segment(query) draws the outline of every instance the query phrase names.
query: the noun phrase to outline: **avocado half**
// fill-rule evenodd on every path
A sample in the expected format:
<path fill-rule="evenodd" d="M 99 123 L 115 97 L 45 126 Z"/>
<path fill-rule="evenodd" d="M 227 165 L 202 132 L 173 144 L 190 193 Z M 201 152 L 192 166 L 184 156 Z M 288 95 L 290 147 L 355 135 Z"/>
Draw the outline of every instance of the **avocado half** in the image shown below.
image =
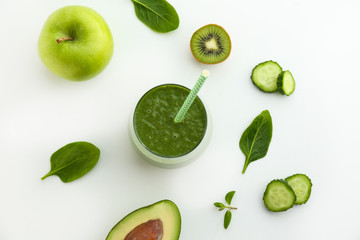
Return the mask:
<path fill-rule="evenodd" d="M 127 215 L 114 226 L 109 233 L 106 240 L 178 240 L 180 235 L 181 227 L 181 217 L 180 212 L 175 203 L 169 200 L 163 200 L 153 204 L 136 210 Z"/>

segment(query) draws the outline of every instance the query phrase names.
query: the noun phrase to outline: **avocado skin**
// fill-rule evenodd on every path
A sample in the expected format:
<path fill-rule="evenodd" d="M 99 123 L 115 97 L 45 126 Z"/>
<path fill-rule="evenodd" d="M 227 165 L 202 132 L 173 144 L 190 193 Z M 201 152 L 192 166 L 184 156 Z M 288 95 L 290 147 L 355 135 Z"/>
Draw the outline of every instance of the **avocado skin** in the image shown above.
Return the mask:
<path fill-rule="evenodd" d="M 110 231 L 105 240 L 123 240 L 127 235 L 131 231 L 138 226 L 150 220 L 156 219 L 160 219 L 163 223 L 164 230 L 164 234 L 162 240 L 178 240 L 180 236 L 181 228 L 181 217 L 180 212 L 176 204 L 170 200 L 165 199 L 144 207 L 142 207 L 130 213 L 120 220 Z M 168 228 L 174 228 L 169 230 Z"/>

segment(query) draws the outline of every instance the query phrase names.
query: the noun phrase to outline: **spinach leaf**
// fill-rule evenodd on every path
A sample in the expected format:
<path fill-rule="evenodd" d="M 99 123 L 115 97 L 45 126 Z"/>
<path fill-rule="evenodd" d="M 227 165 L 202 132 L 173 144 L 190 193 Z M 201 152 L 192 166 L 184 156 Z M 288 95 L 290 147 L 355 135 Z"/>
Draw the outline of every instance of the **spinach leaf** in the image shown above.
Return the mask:
<path fill-rule="evenodd" d="M 263 158 L 267 153 L 270 143 L 272 136 L 272 119 L 268 110 L 264 110 L 263 112 L 256 117 L 250 125 L 244 132 L 241 137 L 239 145 L 242 152 L 245 154 L 246 158 L 243 169 L 242 173 L 244 174 L 249 164 L 254 161 Z"/>
<path fill-rule="evenodd" d="M 132 0 L 135 10 L 136 15 L 140 21 L 141 21 L 146 25 L 153 30 L 157 32 L 164 33 L 172 31 L 178 28 L 179 24 L 179 17 L 176 11 L 173 6 L 169 4 L 166 0 Z"/>
<path fill-rule="evenodd" d="M 63 182 L 70 182 L 75 180 L 81 177 L 87 173 L 95 166 L 98 161 L 100 155 L 100 151 L 97 147 L 90 143 L 86 142 L 75 142 L 68 144 L 53 153 L 50 159 L 51 165 L 51 170 L 45 176 L 41 178 L 43 180 L 49 176 L 54 175 L 58 175 Z"/>

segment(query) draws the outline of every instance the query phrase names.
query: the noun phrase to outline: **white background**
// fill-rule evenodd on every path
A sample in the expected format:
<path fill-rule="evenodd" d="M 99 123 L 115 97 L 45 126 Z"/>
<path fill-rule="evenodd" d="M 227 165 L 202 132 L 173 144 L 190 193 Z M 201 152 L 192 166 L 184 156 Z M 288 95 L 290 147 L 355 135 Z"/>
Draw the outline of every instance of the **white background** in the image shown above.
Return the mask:
<path fill-rule="evenodd" d="M 360 48 L 360 4 L 358 0 L 327 1 L 301 0 L 196 0 L 170 1 L 180 16 L 180 27 L 171 33 L 161 34 L 152 31 L 136 18 L 131 0 L 77 1 L 45 0 L 23 1 L 0 0 L 0 240 L 7 240 L 94 240 L 105 239 L 110 229 L 129 212 L 163 199 L 170 199 L 178 205 L 182 216 L 181 240 L 205 239 L 244 240 L 273 239 L 336 239 L 359 240 L 360 159 L 358 154 L 360 130 L 359 118 L 360 96 L 359 62 Z M 204 68 L 211 74 L 199 95 L 210 109 L 213 119 L 213 134 L 209 147 L 195 163 L 180 169 L 166 170 L 151 166 L 137 156 L 128 139 L 128 121 L 130 113 L 140 96 L 154 86 L 165 83 L 178 83 L 191 88 Z M 113 58 L 105 71 L 96 78 L 83 82 L 71 82 L 55 76 L 44 67 L 37 54 L 37 42 L 40 31 L 48 16 L 59 7 L 73 4 L 85 5 L 98 11 L 106 20 L 113 34 L 115 46 Z M 54 151 L 68 143 L 82 140 L 91 142 L 101 149 L 100 161 L 91 172 L 74 182 L 65 184 L 56 175 L 40 180 L 50 169 L 49 158 Z M 306 204 L 281 213 L 271 213 L 264 207 L 262 196 L 268 182 L 277 178 L 284 178 L 297 172 L 307 174 L 313 181 L 312 195 Z M 190 38 L 197 29 L 209 23 L 215 23 L 225 27 L 232 40 L 231 56 L 221 64 L 209 66 L 197 62 L 191 54 L 189 47 Z M 256 116 L 264 109 L 269 110 L 273 120 L 273 136 L 267 156 L 249 165 L 246 174 L 241 174 L 244 157 L 238 146 L 241 134 Z M 259 63 L 271 59 L 278 62 L 283 68 L 291 71 L 296 81 L 296 91 L 290 96 L 263 93 L 254 86 L 249 78 L 253 67 Z M 223 212 L 218 212 L 212 203 L 224 200 L 225 193 L 236 190 L 232 205 L 238 207 L 227 231 L 223 227 Z"/>

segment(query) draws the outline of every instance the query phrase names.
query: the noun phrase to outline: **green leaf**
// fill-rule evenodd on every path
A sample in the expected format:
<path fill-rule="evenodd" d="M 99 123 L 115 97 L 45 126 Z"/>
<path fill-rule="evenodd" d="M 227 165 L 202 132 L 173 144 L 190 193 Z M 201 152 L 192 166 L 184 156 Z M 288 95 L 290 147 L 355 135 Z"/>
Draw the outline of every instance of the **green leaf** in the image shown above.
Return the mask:
<path fill-rule="evenodd" d="M 75 180 L 81 177 L 87 173 L 95 166 L 98 161 L 100 155 L 100 151 L 97 147 L 90 143 L 86 142 L 75 142 L 66 145 L 53 153 L 50 159 L 51 165 L 51 170 L 41 179 L 43 180 L 49 176 L 54 175 L 58 175 L 63 182 L 70 182 Z"/>
<path fill-rule="evenodd" d="M 173 6 L 169 4 L 166 0 L 132 0 L 135 10 L 136 15 L 140 21 L 141 21 L 146 25 L 153 30 L 157 32 L 164 33 L 172 31 L 178 28 L 179 24 L 179 17 L 176 11 Z"/>
<path fill-rule="evenodd" d="M 217 202 L 215 202 L 214 205 L 215 206 L 219 208 L 219 211 L 221 211 L 225 209 L 226 207 L 223 203 Z"/>
<path fill-rule="evenodd" d="M 272 136 L 272 119 L 268 110 L 264 110 L 263 112 L 256 117 L 248 128 L 244 132 L 241 137 L 239 144 L 241 151 L 245 154 L 246 158 L 244 165 L 243 171 L 242 173 L 244 174 L 249 164 L 252 162 L 262 158 L 266 155 L 269 147 Z"/>
<path fill-rule="evenodd" d="M 224 204 L 219 202 L 215 202 L 214 205 L 215 206 L 219 208 L 224 207 L 226 206 Z"/>
<path fill-rule="evenodd" d="M 227 193 L 225 197 L 226 202 L 230 205 L 231 205 L 231 202 L 235 193 L 235 191 L 231 191 Z"/>
<path fill-rule="evenodd" d="M 229 210 L 225 213 L 224 218 L 224 228 L 227 229 L 230 223 L 232 216 L 232 214 L 230 210 Z"/>

